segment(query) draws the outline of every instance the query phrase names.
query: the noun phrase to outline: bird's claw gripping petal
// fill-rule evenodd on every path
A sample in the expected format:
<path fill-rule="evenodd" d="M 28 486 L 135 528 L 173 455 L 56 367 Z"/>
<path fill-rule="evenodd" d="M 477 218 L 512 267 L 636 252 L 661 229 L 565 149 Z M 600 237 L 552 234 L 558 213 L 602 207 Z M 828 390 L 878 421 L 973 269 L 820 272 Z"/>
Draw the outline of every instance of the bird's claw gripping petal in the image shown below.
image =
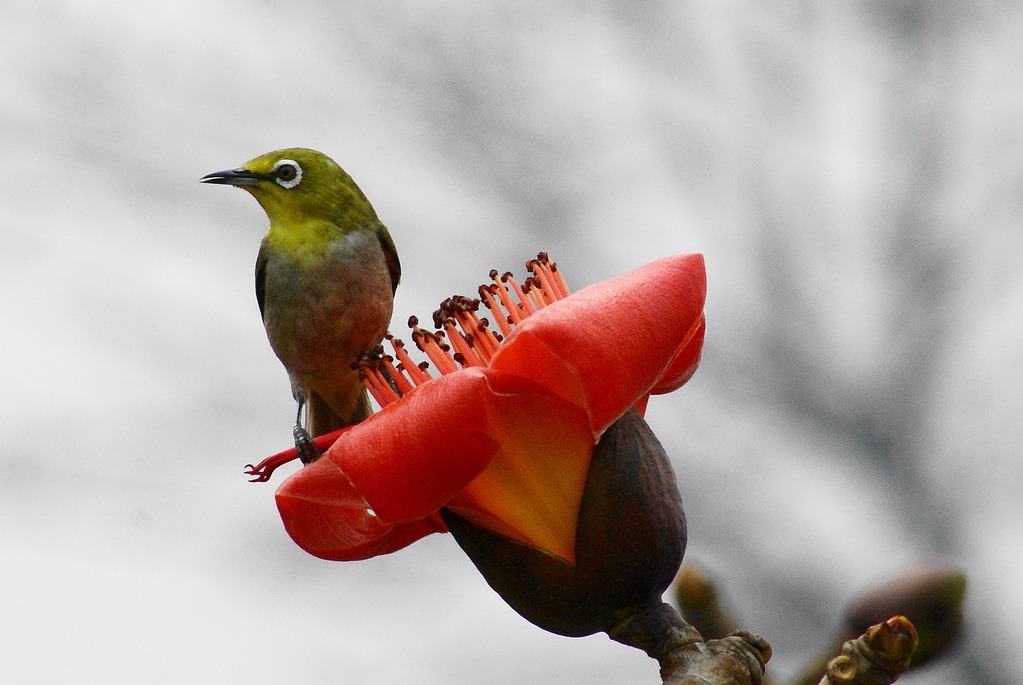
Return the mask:
<path fill-rule="evenodd" d="M 321 452 L 307 431 L 299 425 L 295 425 L 293 432 L 296 451 L 303 464 L 307 465 L 319 458 Z"/>

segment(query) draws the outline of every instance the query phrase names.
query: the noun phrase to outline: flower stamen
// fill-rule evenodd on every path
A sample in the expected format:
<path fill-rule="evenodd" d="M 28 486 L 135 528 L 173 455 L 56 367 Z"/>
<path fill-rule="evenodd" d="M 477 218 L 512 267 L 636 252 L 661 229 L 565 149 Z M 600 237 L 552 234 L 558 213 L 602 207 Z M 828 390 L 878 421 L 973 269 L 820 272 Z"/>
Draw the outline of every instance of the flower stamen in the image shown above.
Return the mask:
<path fill-rule="evenodd" d="M 375 357 L 365 354 L 359 361 L 358 366 L 361 379 L 369 392 L 381 407 L 383 407 L 400 398 L 399 394 L 393 389 L 380 369 L 382 360 L 379 356 Z"/>
<path fill-rule="evenodd" d="M 418 366 L 406 351 L 404 342 L 388 334 L 387 339 L 394 351 L 395 355 L 399 362 L 398 368 L 399 372 L 404 372 L 413 385 L 417 386 L 431 379 L 433 377 L 425 370 L 429 367 L 427 362 L 423 362 Z"/>
<path fill-rule="evenodd" d="M 500 330 L 502 336 L 506 337 L 511 334 L 512 328 L 508 320 L 508 316 L 501 311 L 499 303 L 494 298 L 494 294 L 499 288 L 494 284 L 488 285 L 481 285 L 478 291 L 485 306 L 492 312 Z"/>
<path fill-rule="evenodd" d="M 523 319 L 533 314 L 537 311 L 529 297 L 525 293 L 514 278 L 511 272 L 507 272 L 501 276 L 501 283 L 510 284 L 511 290 L 515 293 L 522 305 L 524 312 Z"/>
<path fill-rule="evenodd" d="M 409 325 L 412 330 L 412 338 L 418 348 L 426 354 L 441 374 L 456 372 L 460 367 L 449 353 L 450 347 L 440 342 L 441 334 L 428 331 L 418 327 L 418 318 L 413 316 L 409 320 Z"/>
<path fill-rule="evenodd" d="M 534 275 L 526 280 L 525 285 L 529 288 L 527 292 L 533 300 L 538 309 L 543 308 L 557 300 L 550 297 L 550 293 L 544 291 L 542 283 Z"/>
<path fill-rule="evenodd" d="M 485 364 L 480 358 L 475 349 L 474 336 L 471 334 L 463 334 L 457 330 L 454 319 L 450 319 L 444 322 L 444 329 L 452 346 L 460 356 L 461 354 L 462 360 L 456 359 L 463 367 L 468 366 L 481 366 Z"/>
<path fill-rule="evenodd" d="M 530 274 L 520 285 L 509 272 L 499 276 L 496 270 L 489 272 L 493 283 L 479 286 L 480 300 L 455 295 L 443 301 L 433 315 L 434 332 L 420 328 L 418 317 L 412 316 L 408 320 L 413 342 L 431 360 L 417 365 L 405 349 L 404 342 L 388 334 L 386 338 L 395 356 L 385 355 L 382 347 L 360 359 L 359 368 L 366 387 L 381 407 L 391 403 L 434 377 L 426 370 L 431 362 L 440 374 L 449 374 L 467 367 L 488 365 L 503 342 L 525 318 L 567 296 L 568 288 L 556 266 L 543 251 L 525 264 Z M 490 327 L 490 319 L 478 317 L 481 303 L 490 311 L 501 332 L 496 334 Z"/>
<path fill-rule="evenodd" d="M 476 324 L 476 329 L 480 338 L 487 350 L 488 358 L 493 356 L 498 350 L 503 339 L 502 336 L 493 333 L 490 329 L 489 318 L 478 319 L 473 313 L 472 319 Z"/>
<path fill-rule="evenodd" d="M 407 376 L 403 373 L 393 364 L 394 358 L 389 355 L 381 355 L 381 362 L 386 374 L 385 378 L 389 377 L 394 382 L 387 385 L 393 389 L 397 385 L 397 395 L 403 396 L 413 390 L 414 386 Z M 380 350 L 382 353 L 382 346 Z"/>
<path fill-rule="evenodd" d="M 444 301 L 434 315 L 434 322 L 438 327 L 452 320 L 456 322 L 475 352 L 483 363 L 488 363 L 499 348 L 501 340 L 488 330 L 489 322 L 479 319 L 476 313 L 480 305 L 480 300 L 467 298 L 462 296 L 456 296 Z M 449 329 L 448 336 L 453 335 Z"/>
<path fill-rule="evenodd" d="M 530 260 L 526 266 L 528 270 L 536 275 L 543 287 L 544 292 L 554 296 L 555 300 L 568 297 L 570 292 L 556 264 L 551 262 L 546 252 L 540 252 L 535 260 Z"/>
<path fill-rule="evenodd" d="M 522 321 L 523 316 L 519 306 L 513 301 L 506 285 L 498 276 L 497 270 L 491 270 L 490 277 L 495 281 L 491 287 L 498 296 L 506 312 L 506 322 L 512 326 Z"/>

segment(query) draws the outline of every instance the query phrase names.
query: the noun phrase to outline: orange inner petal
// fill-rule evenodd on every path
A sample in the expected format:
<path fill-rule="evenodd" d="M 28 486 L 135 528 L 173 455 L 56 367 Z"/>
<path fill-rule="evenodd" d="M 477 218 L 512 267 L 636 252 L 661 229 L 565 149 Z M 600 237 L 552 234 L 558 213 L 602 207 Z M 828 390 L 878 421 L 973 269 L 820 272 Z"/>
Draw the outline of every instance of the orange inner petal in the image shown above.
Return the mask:
<path fill-rule="evenodd" d="M 535 394 L 495 395 L 488 407 L 491 435 L 500 446 L 498 453 L 484 471 L 446 506 L 476 525 L 556 555 L 571 563 L 575 561 L 575 539 L 579 508 L 588 473 L 593 446 L 588 418 L 582 410 L 558 398 Z"/>

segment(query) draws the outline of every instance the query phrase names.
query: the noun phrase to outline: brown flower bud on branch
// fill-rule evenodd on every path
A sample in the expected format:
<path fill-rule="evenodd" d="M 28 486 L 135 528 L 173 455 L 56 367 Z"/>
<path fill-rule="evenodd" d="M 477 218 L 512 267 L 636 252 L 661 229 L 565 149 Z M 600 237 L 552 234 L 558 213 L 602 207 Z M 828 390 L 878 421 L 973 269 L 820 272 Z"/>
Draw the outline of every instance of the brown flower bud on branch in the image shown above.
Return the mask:
<path fill-rule="evenodd" d="M 962 620 L 962 610 L 966 586 L 966 576 L 960 569 L 941 567 L 921 566 L 909 569 L 869 590 L 855 601 L 847 611 L 846 624 L 849 636 L 863 633 L 868 627 L 895 615 L 906 616 L 918 631 L 919 645 L 913 659 L 913 667 L 918 666 L 941 654 L 957 637 Z"/>
<path fill-rule="evenodd" d="M 917 631 L 919 643 L 911 666 L 915 668 L 942 654 L 956 639 L 962 620 L 962 609 L 966 585 L 966 575 L 959 569 L 942 567 L 920 566 L 905 571 L 874 586 L 852 602 L 846 612 L 844 625 L 823 649 L 821 655 L 806 667 L 799 676 L 792 681 L 792 685 L 809 685 L 820 680 L 830 657 L 840 649 L 844 643 L 867 631 L 871 626 L 885 621 L 891 616 L 905 616 Z"/>
<path fill-rule="evenodd" d="M 844 644 L 841 655 L 834 658 L 828 663 L 825 675 L 818 685 L 887 685 L 896 681 L 899 675 L 909 668 L 912 656 L 918 644 L 918 635 L 913 625 L 906 617 L 896 616 L 870 628 L 861 636 Z"/>

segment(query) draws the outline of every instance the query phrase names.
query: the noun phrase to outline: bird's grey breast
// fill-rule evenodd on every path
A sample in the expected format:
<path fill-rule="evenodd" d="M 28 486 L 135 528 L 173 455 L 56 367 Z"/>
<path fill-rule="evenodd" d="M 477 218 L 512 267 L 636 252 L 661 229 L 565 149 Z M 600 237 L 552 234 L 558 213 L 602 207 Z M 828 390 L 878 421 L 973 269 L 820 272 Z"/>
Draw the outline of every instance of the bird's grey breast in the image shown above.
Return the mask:
<path fill-rule="evenodd" d="M 379 343 L 387 329 L 392 309 L 391 280 L 379 240 L 372 231 L 359 230 L 333 240 L 315 260 L 299 260 L 280 254 L 267 256 L 264 281 L 264 321 L 271 347 L 291 373 L 315 376 L 334 375 L 348 370 L 359 354 Z"/>

